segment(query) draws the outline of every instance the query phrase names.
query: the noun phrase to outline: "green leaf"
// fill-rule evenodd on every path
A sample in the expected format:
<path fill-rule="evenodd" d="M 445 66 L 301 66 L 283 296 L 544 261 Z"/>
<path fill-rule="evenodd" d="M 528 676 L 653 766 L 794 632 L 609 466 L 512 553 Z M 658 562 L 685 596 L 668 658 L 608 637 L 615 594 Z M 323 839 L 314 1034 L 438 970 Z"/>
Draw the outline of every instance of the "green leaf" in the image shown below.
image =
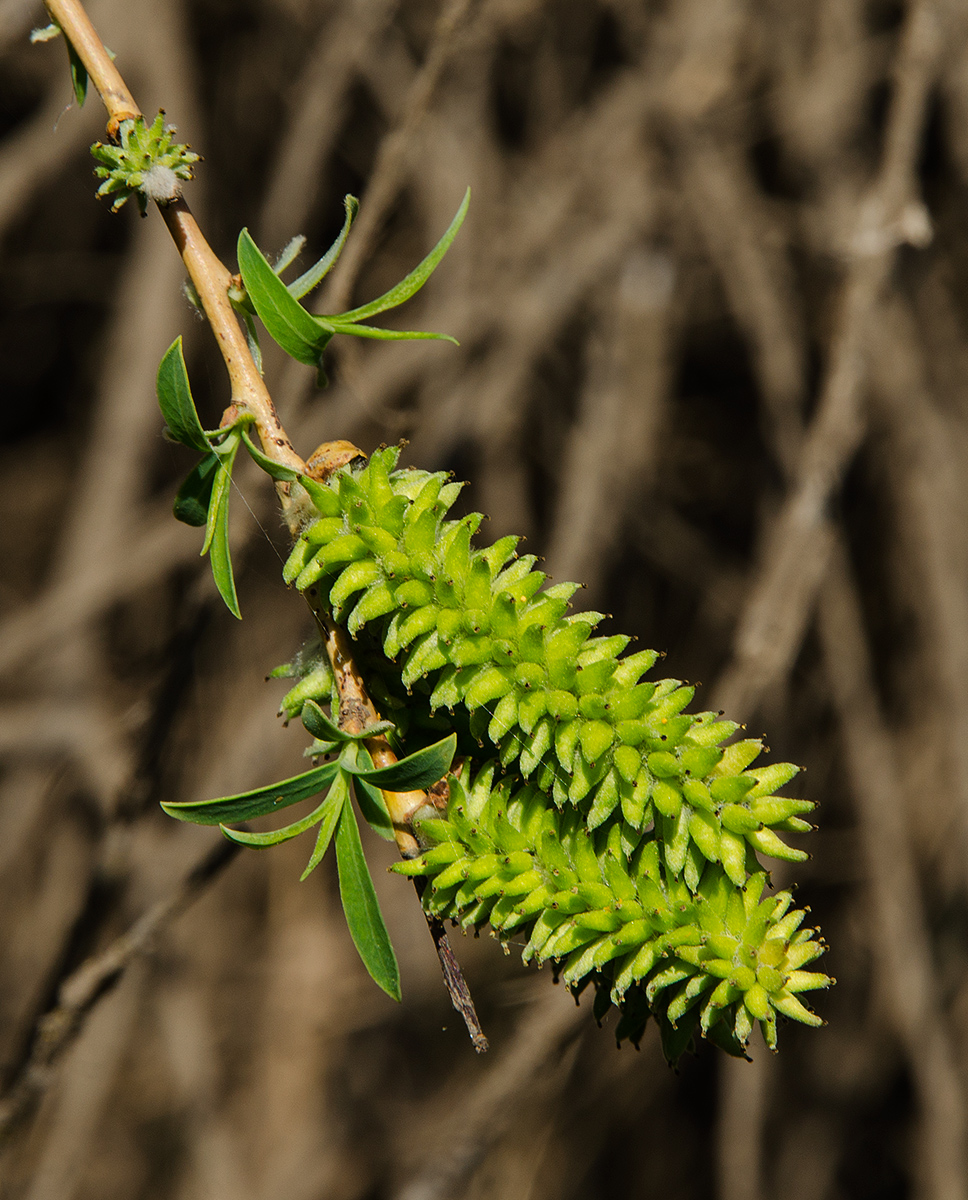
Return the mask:
<path fill-rule="evenodd" d="M 393 722 L 383 721 L 376 722 L 359 733 L 352 734 L 340 729 L 315 701 L 307 700 L 302 709 L 301 718 L 306 729 L 315 737 L 323 741 L 332 742 L 360 741 L 393 730 Z"/>
<path fill-rule="evenodd" d="M 381 790 L 358 775 L 354 780 L 354 792 L 363 817 L 374 831 L 384 840 L 393 841 L 395 837 L 393 826 Z"/>
<path fill-rule="evenodd" d="M 330 270 L 340 255 L 353 222 L 358 212 L 359 204 L 356 198 L 348 194 L 344 197 L 345 217 L 343 227 L 331 247 L 315 265 L 287 286 L 288 290 L 292 296 L 298 299 L 307 294 L 317 286 Z M 277 263 L 276 270 L 280 274 L 285 267 Z"/>
<path fill-rule="evenodd" d="M 338 743 L 326 741 L 319 739 L 314 739 L 312 743 L 303 752 L 303 756 L 314 758 L 323 755 L 329 755 L 338 749 Z"/>
<path fill-rule="evenodd" d="M 86 98 L 88 82 L 88 73 L 69 38 L 65 38 L 67 45 L 74 93 L 78 103 L 79 107 L 83 107 Z"/>
<path fill-rule="evenodd" d="M 191 526 L 204 526 L 207 522 L 216 470 L 219 464 L 219 457 L 214 453 L 210 453 L 196 465 L 179 488 L 173 507 L 174 516 L 179 520 Z"/>
<path fill-rule="evenodd" d="M 180 443 L 207 454 L 210 448 L 196 410 L 192 396 L 182 349 L 182 339 L 180 335 L 171 345 L 160 363 L 157 375 L 156 388 L 160 407 L 171 437 Z"/>
<path fill-rule="evenodd" d="M 229 502 L 232 470 L 239 443 L 239 434 L 234 434 L 217 450 L 220 460 L 214 484 L 209 508 L 206 537 L 201 554 L 209 552 L 213 577 L 219 592 L 230 612 L 239 619 L 241 618 L 235 586 L 229 547 Z"/>
<path fill-rule="evenodd" d="M 394 1000 L 401 1000 L 398 964 L 384 923 L 368 868 L 363 853 L 356 819 L 351 804 L 343 804 L 336 835 L 336 849 L 340 894 L 350 934 L 363 962 L 374 981 Z"/>
<path fill-rule="evenodd" d="M 255 322 L 251 313 L 244 309 L 238 309 L 239 314 L 243 320 L 248 348 L 259 375 L 264 374 L 262 354 Z"/>
<path fill-rule="evenodd" d="M 243 229 L 238 238 L 238 260 L 245 287 L 255 309 L 270 335 L 288 355 L 307 365 L 318 366 L 324 348 L 333 335 L 328 325 L 309 314 L 289 291 L 274 271 L 247 231 Z"/>
<path fill-rule="evenodd" d="M 242 430 L 242 438 L 247 450 L 258 466 L 275 480 L 284 481 L 292 481 L 300 478 L 299 473 L 294 469 L 279 463 L 265 455 L 253 442 L 249 436 L 247 430 Z"/>
<path fill-rule="evenodd" d="M 304 881 L 316 867 L 325 855 L 344 807 L 349 807 L 348 801 L 349 791 L 348 778 L 343 772 L 339 772 L 327 798 L 326 806 L 320 826 L 313 852 L 307 865 L 300 878 L 300 882 Z"/>
<path fill-rule="evenodd" d="M 471 193 L 469 187 L 460 206 L 446 232 L 425 259 L 397 285 L 380 297 L 356 309 L 339 314 L 334 318 L 343 323 L 356 322 L 398 306 L 413 296 L 425 283 L 448 250 L 465 218 Z"/>
<path fill-rule="evenodd" d="M 330 318 L 334 333 L 341 334 L 346 334 L 380 340 L 446 340 L 455 345 L 460 345 L 458 341 L 450 335 L 423 331 L 400 331 L 339 321 Z"/>
<path fill-rule="evenodd" d="M 382 791 L 358 775 L 353 780 L 354 792 L 362 815 L 373 830 L 384 840 L 392 841 L 395 837 L 392 821 L 386 807 Z M 368 761 L 372 767 L 372 761 L 365 746 L 359 746 L 358 760 L 362 760 L 364 764 Z"/>
<path fill-rule="evenodd" d="M 382 790 L 402 792 L 427 788 L 440 781 L 449 770 L 456 750 L 457 735 L 453 734 L 387 767 L 378 769 L 368 768 L 358 762 L 354 764 L 344 763 L 344 768 Z"/>
<path fill-rule="evenodd" d="M 327 808 L 331 803 L 331 798 L 336 788 L 335 783 L 326 798 L 311 813 L 299 820 L 277 830 L 262 832 L 252 832 L 232 829 L 224 824 L 220 825 L 222 832 L 227 838 L 240 844 L 258 848 L 279 844 L 305 833 L 327 815 Z"/>
<path fill-rule="evenodd" d="M 327 763 L 291 778 L 251 791 L 231 796 L 198 802 L 174 802 L 162 803 L 162 807 L 167 814 L 180 820 L 203 825 L 213 825 L 244 821 L 276 811 L 312 797 L 327 789 L 335 778 L 339 769 L 337 763 Z"/>
<path fill-rule="evenodd" d="M 276 261 L 273 265 L 273 271 L 280 276 L 291 264 L 301 252 L 307 240 L 304 235 L 295 235 L 286 245 L 280 253 Z"/>

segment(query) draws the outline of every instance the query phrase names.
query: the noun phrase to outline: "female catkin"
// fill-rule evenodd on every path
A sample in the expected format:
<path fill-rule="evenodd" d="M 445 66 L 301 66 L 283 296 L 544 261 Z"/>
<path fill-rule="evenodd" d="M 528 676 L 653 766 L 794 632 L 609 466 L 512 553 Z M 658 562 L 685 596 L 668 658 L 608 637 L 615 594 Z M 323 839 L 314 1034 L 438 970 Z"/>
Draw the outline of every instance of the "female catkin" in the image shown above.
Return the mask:
<path fill-rule="evenodd" d="M 697 1030 L 739 1055 L 755 1023 L 775 1048 L 777 1013 L 813 1025 L 821 1021 L 798 1000 L 799 993 L 830 985 L 828 976 L 802 969 L 825 949 L 787 892 L 771 895 L 756 853 L 797 863 L 808 857 L 780 835 L 807 831 L 812 802 L 776 795 L 798 770 L 790 764 L 753 765 L 764 747 L 756 738 L 727 743 L 739 726 L 711 712 L 686 713 L 695 690 L 676 680 L 644 680 L 658 657 L 651 649 L 623 656 L 630 638 L 593 636 L 602 614 L 568 611 L 575 584 L 547 585 L 532 556 L 518 556 L 513 536 L 477 549 L 472 540 L 482 516 L 446 517 L 462 488 L 445 474 L 396 469 L 397 449 L 378 449 L 366 465 L 339 469 L 313 490 L 314 512 L 284 568 L 287 581 L 307 591 L 357 640 L 375 691 L 405 737 L 446 722 L 462 732 L 463 769 L 452 778 L 446 815 L 429 810 L 416 825 L 424 853 L 394 869 L 428 878 L 423 904 L 434 914 L 475 928 L 488 922 L 498 936 L 524 938 L 524 959 L 550 963 L 574 991 L 593 984 L 598 1016 L 612 1003 L 621 1011 L 618 1034 L 638 1041 L 649 1014 L 657 1018 L 669 1058 L 677 1058 Z"/>

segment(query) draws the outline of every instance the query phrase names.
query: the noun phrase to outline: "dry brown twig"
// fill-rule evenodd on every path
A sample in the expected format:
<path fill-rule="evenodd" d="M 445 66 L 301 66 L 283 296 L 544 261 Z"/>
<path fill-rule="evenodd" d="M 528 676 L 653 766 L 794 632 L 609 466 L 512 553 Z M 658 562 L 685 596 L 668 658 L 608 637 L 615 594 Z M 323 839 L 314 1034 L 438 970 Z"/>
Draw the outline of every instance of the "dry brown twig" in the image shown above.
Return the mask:
<path fill-rule="evenodd" d="M 34 1032 L 29 1056 L 0 1099 L 0 1143 L 4 1142 L 33 1111 L 50 1085 L 53 1071 L 77 1038 L 87 1016 L 99 1001 L 116 985 L 130 963 L 147 949 L 158 932 L 191 904 L 236 856 L 239 846 L 225 842 L 209 851 L 170 892 L 151 907 L 126 931 L 101 952 L 85 962 L 60 985 L 56 1006 L 42 1016 Z"/>
<path fill-rule="evenodd" d="M 904 242 L 923 247 L 930 239 L 930 224 L 917 192 L 916 168 L 930 90 L 942 61 L 944 10 L 931 0 L 914 0 L 908 11 L 894 70 L 894 92 L 886 129 L 879 172 L 859 202 L 852 227 L 840 249 L 846 260 L 835 327 L 816 415 L 805 434 L 801 430 L 797 381 L 803 378 L 804 353 L 785 280 L 756 231 L 755 189 L 729 152 L 686 124 L 682 132 L 684 158 L 697 221 L 701 224 L 740 325 L 745 328 L 759 362 L 762 390 L 771 410 L 773 451 L 789 482 L 785 503 L 763 535 L 759 573 L 750 588 L 734 638 L 733 658 L 717 685 L 715 704 L 741 714 L 754 711 L 768 687 L 788 669 L 801 644 L 821 584 L 828 576 L 836 538 L 827 514 L 828 501 L 867 433 L 863 403 L 871 329 L 897 250 Z M 721 1068 L 720 1180 L 725 1200 L 757 1200 L 763 1185 L 760 1177 L 765 1117 L 764 1064 L 755 1066 L 756 1078 L 733 1063 Z M 937 1078 L 921 1088 L 930 1173 L 940 1190 L 951 1186 L 951 1166 L 963 1144 L 961 1102 L 953 1099 L 946 1121 L 928 1095 Z M 940 1080 L 939 1091 L 952 1098 L 951 1080 Z M 913 912 L 921 912 L 916 890 L 909 895 Z M 889 858 L 869 866 L 875 876 Z M 931 1072 L 939 1069 L 939 1055 L 933 1054 Z M 906 964 L 891 962 L 903 974 Z"/>
<path fill-rule="evenodd" d="M 354 236 L 335 271 L 326 297 L 331 310 L 340 311 L 346 304 L 362 263 L 371 250 L 374 237 L 400 187 L 414 133 L 425 115 L 458 36 L 468 16 L 473 0 L 448 0 L 437 20 L 429 54 L 412 83 L 399 124 L 380 144 L 377 161 L 366 194 L 366 203 L 357 222 Z"/>
<path fill-rule="evenodd" d="M 919 1161 L 923 1194 L 943 1200 L 963 1200 L 966 1194 L 964 1164 L 968 1147 L 964 1089 L 957 1071 L 947 1019 L 943 1011 L 935 969 L 931 961 L 930 942 L 893 746 L 878 709 L 859 602 L 842 545 L 837 545 L 821 599 L 819 620 L 825 663 L 842 729 L 848 767 L 860 816 L 861 845 L 866 860 L 874 916 L 870 923 L 874 952 L 880 960 L 880 975 L 888 990 L 895 1027 L 905 1049 L 917 1090 L 921 1113 Z"/>
<path fill-rule="evenodd" d="M 780 510 L 763 540 L 759 572 L 751 588 L 735 637 L 733 659 L 717 686 L 718 702 L 733 712 L 748 713 L 796 654 L 833 544 L 826 514 L 828 501 L 866 433 L 863 393 L 869 324 L 898 249 L 903 243 L 924 246 L 932 235 L 927 214 L 917 194 L 916 165 L 930 92 L 942 62 L 945 12 L 932 0 L 914 0 L 907 16 L 894 74 L 895 80 L 880 169 L 856 213 L 854 224 L 840 250 L 847 259 L 827 365 L 816 414 L 804 438 L 794 481 Z"/>

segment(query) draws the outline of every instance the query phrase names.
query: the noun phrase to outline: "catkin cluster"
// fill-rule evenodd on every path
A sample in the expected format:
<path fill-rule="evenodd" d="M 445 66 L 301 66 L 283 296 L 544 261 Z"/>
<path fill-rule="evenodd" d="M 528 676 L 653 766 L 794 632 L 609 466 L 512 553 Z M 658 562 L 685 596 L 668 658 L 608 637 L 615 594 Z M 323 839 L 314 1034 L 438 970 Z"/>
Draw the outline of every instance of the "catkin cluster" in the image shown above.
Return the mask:
<path fill-rule="evenodd" d="M 743 1053 L 754 1022 L 774 1048 L 777 1014 L 819 1025 L 797 995 L 830 984 L 829 977 L 801 969 L 824 950 L 787 893 L 763 895 L 767 880 L 756 853 L 797 862 L 808 856 L 779 835 L 812 828 L 803 818 L 813 803 L 775 795 L 798 770 L 790 764 L 754 765 L 763 745 L 753 738 L 723 745 L 739 728 L 714 713 L 684 713 L 695 691 L 676 680 L 644 681 L 658 656 L 650 649 L 622 657 L 630 638 L 592 636 L 603 614 L 568 612 L 576 584 L 547 586 L 533 556 L 517 556 L 514 536 L 478 549 L 471 543 L 482 515 L 447 519 L 461 488 L 445 474 L 396 469 L 397 449 L 377 450 L 365 467 L 340 469 L 311 493 L 314 511 L 285 566 L 285 577 L 358 639 L 376 692 L 404 731 L 439 722 L 442 715 L 461 732 L 464 765 L 452 779 L 446 816 L 429 810 L 417 827 L 424 853 L 396 869 L 428 878 L 424 906 L 443 918 L 527 939 L 524 958 L 550 962 L 575 991 L 593 983 L 599 1015 L 613 1002 L 621 1012 L 618 1034 L 637 1040 L 650 1013 L 658 1019 L 667 1055 L 676 1058 L 697 1028 L 733 1053 Z M 294 715 L 313 688 L 298 684 L 286 706 Z"/>

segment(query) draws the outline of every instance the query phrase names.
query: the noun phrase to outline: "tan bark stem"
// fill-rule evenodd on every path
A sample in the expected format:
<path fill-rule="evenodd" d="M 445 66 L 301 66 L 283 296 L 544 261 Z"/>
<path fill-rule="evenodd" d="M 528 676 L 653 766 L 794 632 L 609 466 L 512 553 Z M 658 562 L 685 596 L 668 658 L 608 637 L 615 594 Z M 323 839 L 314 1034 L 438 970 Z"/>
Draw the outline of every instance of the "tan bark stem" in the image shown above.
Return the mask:
<path fill-rule="evenodd" d="M 102 42 L 82 5 L 76 0 L 44 0 L 48 11 L 60 27 L 84 65 L 107 110 L 109 118 L 107 129 L 110 138 L 116 138 L 122 120 L 140 117 L 142 113 Z"/>
<path fill-rule="evenodd" d="M 347 633 L 333 622 L 319 603 L 316 587 L 306 590 L 308 598 L 321 632 L 326 650 L 334 671 L 340 704 L 337 722 L 340 728 L 350 733 L 359 733 L 380 720 L 380 716 L 368 694 L 353 657 Z M 393 825 L 396 843 L 403 859 L 413 858 L 420 853 L 420 847 L 412 831 L 411 821 L 414 813 L 429 802 L 424 791 L 401 792 L 383 791 L 384 800 Z M 392 765 L 398 760 L 384 736 L 379 735 L 363 741 L 376 768 Z"/>
<path fill-rule="evenodd" d="M 177 248 L 187 268 L 220 349 L 231 384 L 232 406 L 253 414 L 264 452 L 275 461 L 301 472 L 306 470 L 304 461 L 295 451 L 281 423 L 268 390 L 254 363 L 245 338 L 228 296 L 228 290 L 232 282 L 231 274 L 208 244 L 186 202 L 180 199 L 159 208 Z"/>

